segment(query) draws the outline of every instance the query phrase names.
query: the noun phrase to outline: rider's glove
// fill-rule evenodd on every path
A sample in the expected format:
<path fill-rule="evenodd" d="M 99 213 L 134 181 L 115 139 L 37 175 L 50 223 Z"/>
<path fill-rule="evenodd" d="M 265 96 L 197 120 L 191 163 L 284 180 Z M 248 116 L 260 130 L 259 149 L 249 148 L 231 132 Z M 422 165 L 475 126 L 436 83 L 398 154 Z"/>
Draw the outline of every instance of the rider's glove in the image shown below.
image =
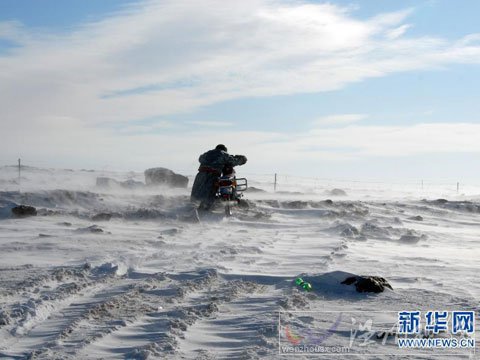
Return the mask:
<path fill-rule="evenodd" d="M 242 165 L 246 163 L 247 161 L 247 160 L 246 156 L 242 155 L 235 155 L 235 157 L 239 163 L 239 165 Z"/>

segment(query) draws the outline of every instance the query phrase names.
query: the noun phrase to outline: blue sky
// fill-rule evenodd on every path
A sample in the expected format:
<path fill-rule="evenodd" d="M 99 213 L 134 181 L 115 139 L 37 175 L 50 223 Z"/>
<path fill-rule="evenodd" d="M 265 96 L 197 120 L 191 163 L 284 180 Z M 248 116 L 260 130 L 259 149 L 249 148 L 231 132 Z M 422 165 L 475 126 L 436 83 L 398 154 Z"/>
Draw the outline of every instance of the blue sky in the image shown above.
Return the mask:
<path fill-rule="evenodd" d="M 51 0 L 44 0 L 40 1 L 32 0 L 27 1 L 19 0 L 2 0 L 0 3 L 0 19 L 4 21 L 10 21 L 15 20 L 20 22 L 26 26 L 33 28 L 43 28 L 49 30 L 68 30 L 85 22 L 98 20 L 115 12 L 120 11 L 129 5 L 134 4 L 134 0 L 71 0 L 67 1 Z"/>
<path fill-rule="evenodd" d="M 244 153 L 251 159 L 244 169 L 249 172 L 294 174 L 355 179 L 480 178 L 480 170 L 471 164 L 480 154 L 479 136 L 480 30 L 477 17 L 480 7 L 478 1 L 312 1 L 308 2 L 251 0 L 234 3 L 209 0 L 201 3 L 171 1 L 59 0 L 30 1 L 0 0 L 0 90 L 7 95 L 0 99 L 1 135 L 0 162 L 6 164 L 21 156 L 33 165 L 130 169 L 138 170 L 157 165 L 168 166 L 180 171 L 194 173 L 198 155 L 219 142 L 226 143 L 233 153 Z"/>

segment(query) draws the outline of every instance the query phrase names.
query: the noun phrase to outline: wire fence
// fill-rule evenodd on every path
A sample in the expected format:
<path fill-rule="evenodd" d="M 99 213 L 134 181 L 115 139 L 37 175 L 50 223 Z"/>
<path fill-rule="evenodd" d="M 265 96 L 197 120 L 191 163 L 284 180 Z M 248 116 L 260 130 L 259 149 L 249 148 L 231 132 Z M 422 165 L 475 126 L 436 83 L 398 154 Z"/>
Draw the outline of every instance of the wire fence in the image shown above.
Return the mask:
<path fill-rule="evenodd" d="M 390 186 L 395 187 L 399 187 L 406 186 L 413 189 L 422 190 L 427 190 L 433 187 L 442 187 L 456 192 L 460 192 L 466 188 L 480 188 L 480 181 L 457 181 L 450 179 L 396 179 L 392 180 L 372 179 L 354 179 L 307 176 L 302 176 L 278 173 L 263 174 L 247 173 L 241 175 L 259 180 L 270 190 L 274 191 L 276 190 L 280 191 L 284 188 L 298 185 L 307 186 L 312 189 L 319 189 L 336 187 L 359 188 L 364 187 L 371 188 L 375 186 L 386 187 Z"/>
<path fill-rule="evenodd" d="M 336 189 L 353 192 L 370 191 L 378 190 L 380 192 L 397 191 L 423 193 L 427 194 L 432 192 L 452 195 L 463 194 L 473 195 L 480 194 L 480 181 L 470 180 L 434 179 L 394 179 L 390 180 L 376 179 L 355 179 L 328 177 L 303 176 L 281 173 L 260 173 L 242 172 L 240 176 L 248 178 L 249 185 L 270 192 L 307 192 L 320 193 Z M 108 166 L 104 166 L 97 169 L 57 169 L 50 167 L 48 161 L 27 161 L 18 159 L 16 164 L 2 167 L 10 169 L 7 178 L 20 184 L 22 179 L 22 173 L 32 168 L 74 172 L 77 171 L 83 174 L 90 172 L 92 176 L 120 176 L 124 179 L 133 179 L 142 181 L 144 176 L 142 171 L 116 171 Z M 182 171 L 174 168 L 175 172 L 192 174 L 192 169 Z M 191 185 L 195 175 L 189 175 Z M 5 180 L 5 174 L 0 179 Z"/>

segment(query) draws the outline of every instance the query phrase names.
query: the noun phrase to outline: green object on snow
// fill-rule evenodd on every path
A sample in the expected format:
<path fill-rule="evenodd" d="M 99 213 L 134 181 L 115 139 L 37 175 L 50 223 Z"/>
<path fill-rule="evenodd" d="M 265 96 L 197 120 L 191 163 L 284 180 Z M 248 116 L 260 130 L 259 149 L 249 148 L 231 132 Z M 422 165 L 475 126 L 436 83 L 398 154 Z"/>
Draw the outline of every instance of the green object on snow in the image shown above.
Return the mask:
<path fill-rule="evenodd" d="M 310 283 L 306 282 L 301 278 L 300 277 L 295 280 L 296 285 L 301 287 L 306 291 L 311 291 L 312 289 L 312 287 Z"/>
<path fill-rule="evenodd" d="M 306 282 L 305 281 L 302 285 L 302 288 L 307 291 L 311 291 L 312 289 L 312 287 L 310 283 Z"/>

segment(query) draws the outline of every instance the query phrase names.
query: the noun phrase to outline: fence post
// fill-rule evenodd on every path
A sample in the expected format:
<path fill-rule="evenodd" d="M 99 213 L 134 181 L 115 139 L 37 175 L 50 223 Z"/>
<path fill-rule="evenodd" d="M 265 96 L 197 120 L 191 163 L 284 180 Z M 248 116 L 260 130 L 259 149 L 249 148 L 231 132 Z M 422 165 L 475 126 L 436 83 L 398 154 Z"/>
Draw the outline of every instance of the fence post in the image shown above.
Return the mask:
<path fill-rule="evenodd" d="M 21 176 L 21 160 L 19 157 L 18 162 L 18 182 L 20 188 Z"/>
<path fill-rule="evenodd" d="M 275 173 L 274 178 L 274 192 L 276 192 L 277 184 L 277 173 Z"/>

